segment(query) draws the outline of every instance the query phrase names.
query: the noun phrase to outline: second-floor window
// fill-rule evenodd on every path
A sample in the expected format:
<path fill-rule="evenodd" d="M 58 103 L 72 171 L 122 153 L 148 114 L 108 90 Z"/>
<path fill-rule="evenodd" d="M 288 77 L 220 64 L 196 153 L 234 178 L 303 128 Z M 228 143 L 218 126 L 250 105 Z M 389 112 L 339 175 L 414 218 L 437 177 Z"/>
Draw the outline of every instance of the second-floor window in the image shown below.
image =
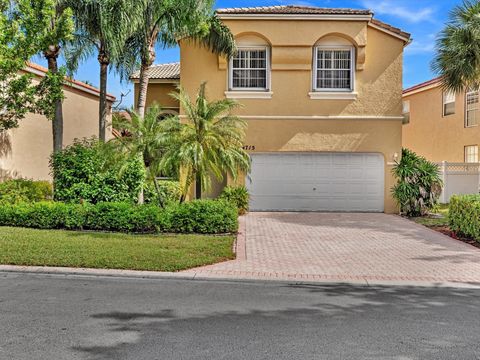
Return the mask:
<path fill-rule="evenodd" d="M 443 116 L 446 116 L 451 115 L 455 113 L 455 93 L 454 93 L 450 91 L 444 91 L 443 94 Z"/>
<path fill-rule="evenodd" d="M 354 80 L 354 52 L 353 47 L 347 46 L 332 47 L 328 46 L 319 46 L 315 48 L 314 55 L 314 91 L 352 91 L 354 88 L 353 84 Z"/>
<path fill-rule="evenodd" d="M 466 100 L 465 123 L 465 127 L 477 126 L 479 122 L 479 109 L 480 111 L 479 102 L 479 91 L 468 91 L 466 94 Z"/>
<path fill-rule="evenodd" d="M 230 68 L 230 84 L 229 86 L 231 90 L 255 90 L 264 91 L 269 89 L 269 47 L 261 46 L 259 47 L 240 47 L 238 50 L 236 55 L 231 59 Z"/>

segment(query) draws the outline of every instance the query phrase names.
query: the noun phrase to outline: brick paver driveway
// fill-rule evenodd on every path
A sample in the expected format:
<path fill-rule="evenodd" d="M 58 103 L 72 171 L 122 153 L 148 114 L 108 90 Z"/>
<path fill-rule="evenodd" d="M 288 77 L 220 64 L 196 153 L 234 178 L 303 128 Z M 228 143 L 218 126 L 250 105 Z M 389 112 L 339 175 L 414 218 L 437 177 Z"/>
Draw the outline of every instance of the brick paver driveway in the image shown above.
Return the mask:
<path fill-rule="evenodd" d="M 241 278 L 252 279 L 269 279 L 364 282 L 371 283 L 394 282 L 417 283 L 448 282 L 480 284 L 480 250 L 397 216 L 381 214 L 348 213 L 343 214 L 323 213 L 251 213 L 241 219 L 241 226 L 236 260 L 186 271 L 199 277 Z"/>

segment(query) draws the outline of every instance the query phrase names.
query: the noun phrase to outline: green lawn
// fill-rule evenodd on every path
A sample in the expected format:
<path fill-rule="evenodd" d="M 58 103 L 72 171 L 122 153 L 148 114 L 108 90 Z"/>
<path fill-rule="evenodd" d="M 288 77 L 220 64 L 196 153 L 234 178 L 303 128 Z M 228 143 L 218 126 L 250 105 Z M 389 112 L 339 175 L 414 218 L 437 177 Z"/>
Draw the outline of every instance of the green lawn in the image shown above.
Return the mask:
<path fill-rule="evenodd" d="M 428 216 L 412 218 L 414 221 L 425 226 L 430 227 L 439 227 L 448 226 L 448 205 L 442 204 L 437 207 L 437 209 L 433 212 L 432 216 Z"/>
<path fill-rule="evenodd" d="M 235 258 L 231 248 L 236 237 L 232 236 L 176 235 L 133 235 L 110 233 L 79 232 L 56 230 L 39 230 L 22 228 L 0 227 L 0 264 L 101 268 L 165 271 L 177 271 L 223 261 Z"/>

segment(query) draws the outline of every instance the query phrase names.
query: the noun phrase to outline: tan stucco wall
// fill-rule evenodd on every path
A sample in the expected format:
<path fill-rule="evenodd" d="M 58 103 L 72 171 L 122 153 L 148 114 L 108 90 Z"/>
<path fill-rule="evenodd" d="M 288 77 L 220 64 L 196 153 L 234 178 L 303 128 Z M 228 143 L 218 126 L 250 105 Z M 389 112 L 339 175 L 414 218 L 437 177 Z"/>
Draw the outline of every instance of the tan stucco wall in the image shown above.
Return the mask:
<path fill-rule="evenodd" d="M 255 146 L 255 152 L 298 151 L 365 152 L 382 153 L 385 159 L 385 212 L 397 212 L 397 207 L 389 192 L 395 181 L 391 175 L 391 167 L 394 155 L 401 153 L 402 137 L 401 115 L 402 111 L 402 58 L 404 43 L 400 40 L 368 26 L 366 22 L 230 20 L 226 23 L 238 39 L 257 37 L 271 46 L 271 90 L 273 94 L 272 99 L 238 99 L 243 106 L 237 111 L 249 122 L 245 145 Z M 358 95 L 356 100 L 312 100 L 309 96 L 312 86 L 312 63 L 313 47 L 322 37 L 331 35 L 339 36 L 349 40 L 356 47 L 357 69 L 355 73 L 355 91 Z M 205 49 L 184 41 L 181 45 L 181 84 L 193 97 L 201 82 L 207 81 L 207 96 L 211 99 L 224 98 L 228 85 L 227 61 Z M 317 118 L 326 116 L 333 117 L 329 119 Z M 284 116 L 297 117 L 288 119 Z"/>
<path fill-rule="evenodd" d="M 8 154 L 0 159 L 0 168 L 3 174 L 8 176 L 47 180 L 51 180 L 49 164 L 49 158 L 53 150 L 52 123 L 43 116 L 34 114 L 28 114 L 25 119 L 21 120 L 19 127 L 8 131 L 8 136 L 12 147 Z M 64 146 L 71 144 L 75 138 L 80 139 L 86 137 L 98 136 L 99 97 L 76 90 L 70 87 L 65 87 L 65 99 L 63 104 L 64 124 Z M 111 137 L 111 127 L 107 128 L 107 137 Z M 112 122 L 110 113 L 107 122 Z"/>
<path fill-rule="evenodd" d="M 464 162 L 464 147 L 470 145 L 480 145 L 480 126 L 465 128 L 465 93 L 463 92 L 456 94 L 455 109 L 455 114 L 446 116 L 442 116 L 442 91 L 440 87 L 434 87 L 421 92 L 414 93 L 403 98 L 410 101 L 410 123 L 403 126 L 403 146 L 416 152 L 431 161 L 438 162 L 444 161 L 455 162 Z"/>
<path fill-rule="evenodd" d="M 174 83 L 155 83 L 151 82 L 148 86 L 146 103 L 147 107 L 151 106 L 155 103 L 159 105 L 165 109 L 169 109 L 178 111 L 179 107 L 178 101 L 173 98 L 170 94 L 177 91 L 178 84 Z M 138 83 L 134 83 L 134 96 L 135 108 L 137 105 L 139 87 Z"/>

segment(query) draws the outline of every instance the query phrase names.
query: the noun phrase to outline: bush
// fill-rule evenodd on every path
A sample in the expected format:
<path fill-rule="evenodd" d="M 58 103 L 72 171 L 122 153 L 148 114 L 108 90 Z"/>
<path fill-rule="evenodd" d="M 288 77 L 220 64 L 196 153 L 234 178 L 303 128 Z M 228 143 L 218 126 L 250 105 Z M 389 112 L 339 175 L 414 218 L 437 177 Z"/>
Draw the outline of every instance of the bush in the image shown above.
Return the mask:
<path fill-rule="evenodd" d="M 162 180 L 157 182 L 158 186 L 158 192 L 153 182 L 148 183 L 145 187 L 144 194 L 145 199 L 145 203 L 150 203 L 158 205 L 166 205 L 173 202 L 179 202 L 181 197 L 181 192 L 180 183 L 177 181 L 166 181 Z"/>
<path fill-rule="evenodd" d="M 180 233 L 200 233 L 204 234 L 237 232 L 238 228 L 238 215 L 236 207 L 231 203 L 221 200 L 194 200 L 194 201 L 178 204 L 172 204 L 165 209 L 167 222 L 165 223 L 169 232 Z"/>
<path fill-rule="evenodd" d="M 222 192 L 219 198 L 230 202 L 236 206 L 240 215 L 242 215 L 248 212 L 249 200 L 249 194 L 247 188 L 243 186 L 236 187 L 226 186 Z"/>
<path fill-rule="evenodd" d="M 237 212 L 234 206 L 223 201 L 211 200 L 199 200 L 190 203 L 172 204 L 163 209 L 155 205 L 134 205 L 130 203 L 116 203 L 78 204 L 54 202 L 49 202 L 10 204 L 0 204 L 0 226 L 12 226 L 45 229 L 70 229 L 124 232 L 133 233 L 152 233 L 159 232 L 216 234 L 234 232 L 238 230 Z"/>
<path fill-rule="evenodd" d="M 50 162 L 54 180 L 54 198 L 58 201 L 79 203 L 85 201 L 94 204 L 100 202 L 136 202 L 140 188 L 145 181 L 145 172 L 144 167 L 140 159 L 123 163 L 109 164 L 103 151 L 102 144 L 94 139 L 75 140 L 75 142 L 61 151 L 52 155 Z"/>
<path fill-rule="evenodd" d="M 422 216 L 427 214 L 429 210 L 435 207 L 437 203 L 442 190 L 442 183 L 438 166 L 428 161 L 424 158 L 407 149 L 402 149 L 402 160 L 395 165 L 392 171 L 398 181 L 391 191 L 393 195 L 400 207 L 401 213 L 410 216 Z"/>
<path fill-rule="evenodd" d="M 0 202 L 5 203 L 16 204 L 22 202 L 36 202 L 52 200 L 53 196 L 53 192 L 52 185 L 47 181 L 37 181 L 25 179 L 13 179 L 0 183 Z"/>
<path fill-rule="evenodd" d="M 451 230 L 457 233 L 474 239 L 480 242 L 480 195 L 464 195 L 460 196 L 454 196 L 450 199 L 449 210 L 449 223 Z"/>

